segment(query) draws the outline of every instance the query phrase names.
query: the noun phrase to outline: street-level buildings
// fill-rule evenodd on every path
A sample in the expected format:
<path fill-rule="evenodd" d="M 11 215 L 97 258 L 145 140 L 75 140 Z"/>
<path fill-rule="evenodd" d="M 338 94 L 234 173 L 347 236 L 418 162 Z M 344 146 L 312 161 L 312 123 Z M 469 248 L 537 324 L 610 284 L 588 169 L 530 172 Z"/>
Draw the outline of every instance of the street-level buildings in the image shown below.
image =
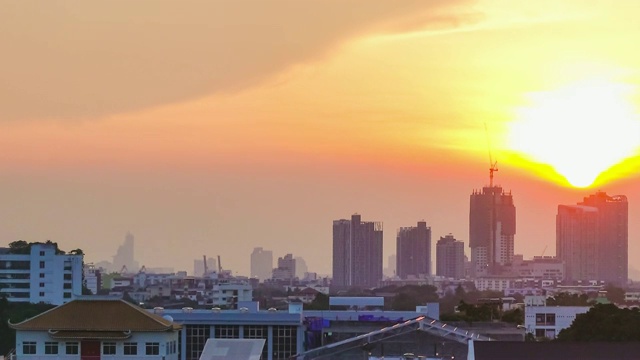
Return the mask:
<path fill-rule="evenodd" d="M 440 238 L 436 245 L 436 275 L 447 278 L 458 279 L 463 279 L 465 276 L 464 261 L 464 243 L 455 239 L 453 235 L 450 234 Z"/>
<path fill-rule="evenodd" d="M 377 287 L 382 278 L 383 232 L 382 222 L 363 222 L 359 214 L 353 214 L 350 220 L 344 219 L 333 221 L 333 275 L 332 286 L 339 287 L 350 287 L 354 286 L 367 287 Z"/>
<path fill-rule="evenodd" d="M 403 279 L 410 277 L 423 277 L 431 275 L 431 228 L 427 226 L 426 221 L 419 221 L 415 227 L 402 227 L 398 229 L 396 242 L 397 270 L 397 276 Z"/>
<path fill-rule="evenodd" d="M 0 291 L 9 301 L 16 302 L 46 303 L 58 305 L 71 301 L 82 294 L 83 277 L 83 255 L 75 255 L 59 254 L 55 244 L 32 244 L 28 254 L 15 254 L 8 248 L 0 248 Z"/>

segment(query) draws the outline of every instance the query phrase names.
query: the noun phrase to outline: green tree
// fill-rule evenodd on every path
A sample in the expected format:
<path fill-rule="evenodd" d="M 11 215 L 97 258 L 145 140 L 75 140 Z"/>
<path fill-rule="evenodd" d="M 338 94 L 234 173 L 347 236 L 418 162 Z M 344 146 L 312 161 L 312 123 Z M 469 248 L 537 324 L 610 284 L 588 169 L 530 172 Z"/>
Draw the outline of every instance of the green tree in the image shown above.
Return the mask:
<path fill-rule="evenodd" d="M 84 255 L 84 253 L 82 249 L 77 248 L 77 249 L 72 250 L 68 253 L 70 254 L 73 255 Z"/>
<path fill-rule="evenodd" d="M 18 240 L 10 243 L 9 244 L 10 253 L 15 254 L 29 254 L 30 250 L 31 244 L 30 244 L 23 240 Z"/>
<path fill-rule="evenodd" d="M 463 314 L 463 319 L 468 322 L 490 321 L 500 319 L 500 311 L 499 304 L 469 304 L 463 301 L 462 300 L 458 306 L 458 310 Z"/>
<path fill-rule="evenodd" d="M 562 330 L 557 337 L 557 341 L 587 341 L 591 342 L 600 341 L 640 341 L 640 309 L 636 308 L 630 309 L 621 309 L 612 304 L 596 304 L 586 313 L 578 315 L 569 328 Z"/>
<path fill-rule="evenodd" d="M 15 339 L 16 334 L 14 330 L 9 327 L 8 322 L 14 323 L 18 323 L 35 316 L 54 307 L 53 305 L 41 303 L 37 304 L 27 303 L 15 303 L 9 302 L 4 296 L 0 298 L 0 354 L 5 354 L 15 347 Z"/>
<path fill-rule="evenodd" d="M 401 311 L 415 311 L 416 306 L 423 305 L 430 302 L 438 302 L 439 299 L 437 294 L 437 290 L 434 286 L 428 285 L 416 286 L 418 285 L 409 285 L 398 288 L 396 296 L 393 299 L 391 305 L 391 309 Z"/>
<path fill-rule="evenodd" d="M 330 309 L 329 300 L 329 296 L 322 293 L 318 293 L 312 302 L 304 305 L 304 309 L 307 310 L 328 310 Z"/>
<path fill-rule="evenodd" d="M 509 310 L 503 313 L 501 319 L 503 322 L 512 323 L 518 325 L 522 325 L 524 322 L 524 312 L 519 308 L 515 308 L 517 309 Z"/>
<path fill-rule="evenodd" d="M 563 292 L 555 295 L 555 296 L 547 298 L 547 306 L 590 306 L 589 296 L 585 294 L 571 294 Z"/>

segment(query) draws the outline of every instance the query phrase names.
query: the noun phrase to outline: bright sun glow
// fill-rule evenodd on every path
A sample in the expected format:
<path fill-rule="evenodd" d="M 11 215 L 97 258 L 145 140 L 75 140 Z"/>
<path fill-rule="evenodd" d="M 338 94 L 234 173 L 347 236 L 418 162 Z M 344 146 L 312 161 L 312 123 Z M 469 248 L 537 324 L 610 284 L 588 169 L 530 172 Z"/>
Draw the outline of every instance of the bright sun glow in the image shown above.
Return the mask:
<path fill-rule="evenodd" d="M 535 161 L 550 165 L 570 183 L 577 187 L 591 186 L 599 175 L 616 164 L 634 155 L 640 145 L 640 122 L 628 98 L 633 89 L 629 86 L 601 81 L 591 81 L 552 91 L 531 94 L 531 105 L 518 109 L 516 120 L 510 125 L 509 147 Z"/>

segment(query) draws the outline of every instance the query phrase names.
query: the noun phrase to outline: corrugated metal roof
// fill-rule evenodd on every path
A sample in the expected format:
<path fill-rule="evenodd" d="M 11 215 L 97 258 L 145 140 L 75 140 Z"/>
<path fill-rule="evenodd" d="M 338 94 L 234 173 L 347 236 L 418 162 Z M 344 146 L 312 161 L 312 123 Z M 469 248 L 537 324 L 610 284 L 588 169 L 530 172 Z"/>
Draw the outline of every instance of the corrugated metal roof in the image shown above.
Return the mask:
<path fill-rule="evenodd" d="M 35 330 L 58 331 L 63 330 L 93 332 L 119 332 L 136 331 L 151 332 L 177 330 L 180 326 L 170 321 L 127 302 L 119 299 L 99 299 L 95 300 L 85 299 L 79 299 L 59 306 L 18 324 L 9 324 L 13 328 L 17 330 L 37 331 Z"/>

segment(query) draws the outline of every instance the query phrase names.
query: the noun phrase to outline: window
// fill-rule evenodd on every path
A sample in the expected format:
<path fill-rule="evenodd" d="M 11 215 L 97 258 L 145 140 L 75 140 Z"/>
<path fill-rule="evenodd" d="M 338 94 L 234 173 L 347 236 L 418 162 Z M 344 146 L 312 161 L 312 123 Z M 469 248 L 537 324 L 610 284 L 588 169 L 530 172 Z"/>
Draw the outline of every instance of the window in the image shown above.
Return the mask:
<path fill-rule="evenodd" d="M 44 273 L 40 273 L 39 276 L 41 278 L 45 278 L 45 274 Z"/>
<path fill-rule="evenodd" d="M 239 338 L 239 326 L 227 325 L 219 325 L 215 326 L 215 338 Z"/>
<path fill-rule="evenodd" d="M 44 269 L 45 267 L 45 263 L 44 261 L 40 261 L 39 263 L 40 269 Z"/>
<path fill-rule="evenodd" d="M 277 359 L 284 358 L 289 358 L 297 353 L 297 328 L 294 326 L 273 326 L 273 358 Z"/>
<path fill-rule="evenodd" d="M 45 256 L 45 251 L 40 251 L 40 256 Z"/>
<path fill-rule="evenodd" d="M 71 289 L 72 285 L 71 283 L 64 283 L 63 285 L 63 289 Z"/>
<path fill-rule="evenodd" d="M 65 347 L 66 349 L 65 353 L 68 355 L 77 355 L 79 352 L 79 346 L 77 342 L 67 342 Z"/>
<path fill-rule="evenodd" d="M 39 287 L 44 287 L 45 285 L 42 281 L 40 284 L 39 282 Z"/>
<path fill-rule="evenodd" d="M 137 343 L 133 342 L 125 342 L 124 345 L 124 355 L 137 355 Z"/>
<path fill-rule="evenodd" d="M 23 344 L 23 354 L 26 354 L 31 355 L 36 354 L 36 342 L 28 341 L 24 341 Z"/>
<path fill-rule="evenodd" d="M 46 296 L 45 295 L 45 292 L 39 292 L 39 296 L 42 297 Z"/>
<path fill-rule="evenodd" d="M 59 347 L 57 342 L 45 342 L 45 354 L 50 354 L 48 355 L 54 354 L 58 354 L 58 351 Z"/>
<path fill-rule="evenodd" d="M 207 325 L 190 325 L 186 327 L 186 353 L 188 359 L 199 359 L 204 348 L 206 342 L 210 337 L 210 332 L 211 326 Z"/>
<path fill-rule="evenodd" d="M 103 342 L 102 345 L 102 354 L 105 355 L 115 355 L 116 353 L 116 343 L 114 342 Z"/>
<path fill-rule="evenodd" d="M 556 314 L 552 313 L 537 313 L 536 316 L 536 325 L 541 325 L 554 326 L 556 322 Z"/>
<path fill-rule="evenodd" d="M 66 293 L 63 294 L 63 298 L 67 299 L 71 298 L 71 293 L 64 292 Z"/>
<path fill-rule="evenodd" d="M 555 325 L 555 314 L 546 314 L 546 325 Z"/>
<path fill-rule="evenodd" d="M 159 343 L 155 342 L 147 342 L 146 345 L 146 355 L 159 355 Z"/>

